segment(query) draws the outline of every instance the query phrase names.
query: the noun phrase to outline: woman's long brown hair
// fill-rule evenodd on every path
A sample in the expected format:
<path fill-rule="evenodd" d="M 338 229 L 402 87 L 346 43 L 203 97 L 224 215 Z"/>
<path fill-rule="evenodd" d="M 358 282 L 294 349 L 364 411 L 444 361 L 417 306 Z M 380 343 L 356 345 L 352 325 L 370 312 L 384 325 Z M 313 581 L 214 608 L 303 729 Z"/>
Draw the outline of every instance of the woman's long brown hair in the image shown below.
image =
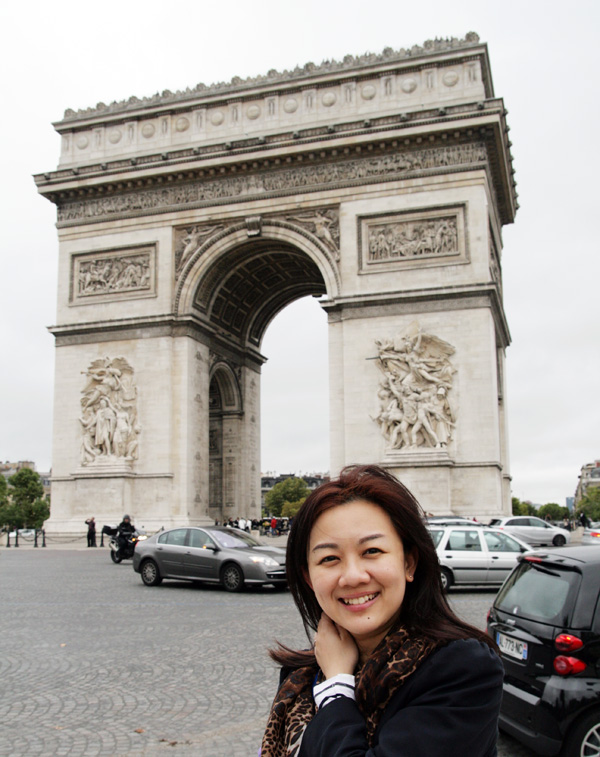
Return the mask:
<path fill-rule="evenodd" d="M 308 496 L 294 519 L 288 540 L 286 562 L 288 586 L 299 611 L 309 640 L 317 627 L 322 611 L 311 588 L 306 581 L 305 574 L 308 570 L 307 555 L 311 530 L 319 516 L 328 509 L 358 500 L 364 500 L 379 506 L 387 513 L 402 541 L 405 552 L 415 551 L 418 557 L 414 581 L 407 584 L 398 622 L 412 632 L 437 641 L 446 642 L 461 639 L 474 638 L 496 648 L 492 639 L 484 632 L 460 620 L 450 608 L 442 588 L 438 557 L 420 506 L 409 490 L 387 471 L 375 465 L 353 465 L 343 469 L 338 478 L 322 484 Z M 276 662 L 286 667 L 296 668 L 315 663 L 313 650 L 294 650 L 280 644 L 269 653 Z"/>

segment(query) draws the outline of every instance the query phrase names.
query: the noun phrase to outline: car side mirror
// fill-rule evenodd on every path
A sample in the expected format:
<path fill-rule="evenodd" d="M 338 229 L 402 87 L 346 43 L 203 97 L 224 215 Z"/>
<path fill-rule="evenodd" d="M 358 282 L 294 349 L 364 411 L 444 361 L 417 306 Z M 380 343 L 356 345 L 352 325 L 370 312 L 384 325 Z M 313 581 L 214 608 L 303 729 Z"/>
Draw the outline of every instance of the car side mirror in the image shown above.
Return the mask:
<path fill-rule="evenodd" d="M 201 548 L 208 550 L 215 552 L 215 553 L 219 551 L 219 547 L 213 544 L 206 544 Z"/>

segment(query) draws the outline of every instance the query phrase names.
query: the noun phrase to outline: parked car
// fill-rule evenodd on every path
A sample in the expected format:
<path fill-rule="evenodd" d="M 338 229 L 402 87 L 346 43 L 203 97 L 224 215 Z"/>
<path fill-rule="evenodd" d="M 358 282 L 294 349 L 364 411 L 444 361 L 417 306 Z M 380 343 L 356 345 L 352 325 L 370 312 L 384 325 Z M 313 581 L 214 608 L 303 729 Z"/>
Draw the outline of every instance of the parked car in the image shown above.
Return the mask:
<path fill-rule="evenodd" d="M 533 516 L 514 516 L 500 519 L 494 519 L 490 521 L 490 526 L 504 530 L 533 546 L 546 546 L 551 545 L 559 547 L 563 546 L 570 541 L 570 533 L 565 529 L 557 527 L 548 522 Z"/>
<path fill-rule="evenodd" d="M 35 536 L 35 529 L 18 529 L 19 538 L 23 538 L 27 540 L 32 540 Z M 9 534 L 9 538 L 15 538 L 18 532 L 13 530 Z"/>
<path fill-rule="evenodd" d="M 499 727 L 540 754 L 568 757 L 586 757 L 600 754 L 600 547 L 566 547 L 556 550 L 531 552 L 519 557 L 519 563 L 501 588 L 488 616 L 488 631 L 499 646 L 505 669 L 504 688 Z"/>
<path fill-rule="evenodd" d="M 513 536 L 487 527 L 477 526 L 451 526 L 444 528 L 430 527 L 429 531 L 434 542 L 440 563 L 442 584 L 445 591 L 449 591 L 452 585 L 475 584 L 501 584 L 517 563 L 517 559 L 522 553 L 532 550 L 530 546 Z"/>
<path fill-rule="evenodd" d="M 581 539 L 581 544 L 585 546 L 592 545 L 600 545 L 600 527 L 592 525 L 590 527 L 585 529 Z"/>
<path fill-rule="evenodd" d="M 137 543 L 133 557 L 133 569 L 140 574 L 144 584 L 151 586 L 159 585 L 163 579 L 173 579 L 219 583 L 228 591 L 240 591 L 248 584 L 272 584 L 280 588 L 286 587 L 285 550 L 274 546 L 265 546 L 243 531 L 227 527 L 207 527 L 203 528 L 177 528 L 155 534 L 144 541 Z"/>

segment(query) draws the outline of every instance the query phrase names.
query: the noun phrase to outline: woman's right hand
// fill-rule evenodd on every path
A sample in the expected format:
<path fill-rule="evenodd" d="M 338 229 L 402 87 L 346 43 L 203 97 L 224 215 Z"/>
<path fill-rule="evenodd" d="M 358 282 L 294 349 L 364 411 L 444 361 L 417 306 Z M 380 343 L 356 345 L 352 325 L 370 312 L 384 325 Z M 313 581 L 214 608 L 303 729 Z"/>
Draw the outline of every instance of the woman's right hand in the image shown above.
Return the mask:
<path fill-rule="evenodd" d="M 314 647 L 316 659 L 326 679 L 339 674 L 353 674 L 359 659 L 359 650 L 352 636 L 344 629 L 333 622 L 328 616 L 323 613 L 318 626 L 314 641 Z"/>

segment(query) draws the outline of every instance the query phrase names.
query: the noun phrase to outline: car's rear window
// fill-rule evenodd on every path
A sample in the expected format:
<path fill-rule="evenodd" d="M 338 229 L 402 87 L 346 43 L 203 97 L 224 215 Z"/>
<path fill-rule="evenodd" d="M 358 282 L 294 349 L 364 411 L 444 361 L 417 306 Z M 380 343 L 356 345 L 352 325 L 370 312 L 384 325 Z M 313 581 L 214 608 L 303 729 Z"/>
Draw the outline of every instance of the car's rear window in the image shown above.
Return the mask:
<path fill-rule="evenodd" d="M 557 569 L 552 566 L 541 566 L 536 563 L 524 562 L 507 580 L 501 589 L 495 602 L 495 608 L 514 615 L 549 624 L 568 624 L 570 612 L 582 577 L 576 572 Z"/>

